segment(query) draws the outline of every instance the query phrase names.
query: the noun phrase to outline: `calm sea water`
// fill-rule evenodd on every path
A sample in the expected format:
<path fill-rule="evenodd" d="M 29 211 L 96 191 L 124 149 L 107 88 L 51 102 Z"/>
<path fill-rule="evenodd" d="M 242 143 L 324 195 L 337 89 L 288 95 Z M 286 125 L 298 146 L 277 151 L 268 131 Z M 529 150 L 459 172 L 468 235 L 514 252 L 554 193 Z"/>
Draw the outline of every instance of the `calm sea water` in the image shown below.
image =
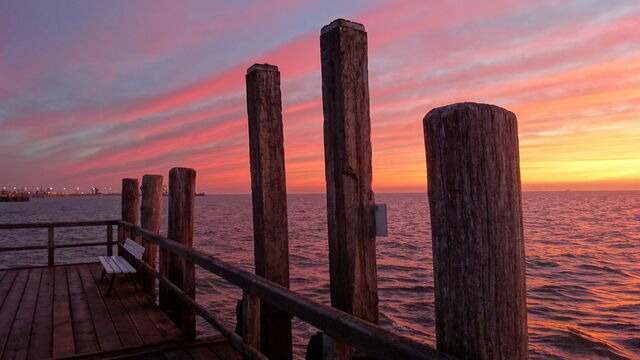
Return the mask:
<path fill-rule="evenodd" d="M 640 359 L 640 192 L 555 192 L 551 193 L 524 193 L 523 198 L 526 246 L 530 349 L 532 359 Z M 377 203 L 387 203 L 389 207 L 389 237 L 378 238 L 377 247 L 381 325 L 417 340 L 434 345 L 434 313 L 433 282 L 428 204 L 426 194 L 376 194 Z M 293 289 L 322 302 L 329 303 L 328 262 L 324 195 L 290 195 L 289 202 L 291 281 Z M 247 195 L 218 195 L 196 198 L 195 247 L 219 258 L 249 270 L 253 268 L 252 247 L 251 198 Z M 114 197 L 37 199 L 24 203 L 0 203 L 0 223 L 19 222 L 114 219 L 119 216 L 119 197 Z M 198 274 L 197 299 L 234 327 L 235 322 L 234 307 L 242 293 L 222 279 L 200 270 Z M 0 230 L 0 246 L 46 243 L 46 230 Z M 106 234 L 103 227 L 91 229 L 61 229 L 56 232 L 57 241 L 64 242 L 102 240 Z M 23 252 L 23 256 L 0 254 L 0 268 L 46 264 L 46 253 Z M 104 253 L 104 248 L 59 250 L 56 255 L 58 263 L 73 262 Z M 308 338 L 318 330 L 294 319 L 296 354 L 302 356 Z M 207 333 L 208 327 L 201 321 L 200 332 Z"/>

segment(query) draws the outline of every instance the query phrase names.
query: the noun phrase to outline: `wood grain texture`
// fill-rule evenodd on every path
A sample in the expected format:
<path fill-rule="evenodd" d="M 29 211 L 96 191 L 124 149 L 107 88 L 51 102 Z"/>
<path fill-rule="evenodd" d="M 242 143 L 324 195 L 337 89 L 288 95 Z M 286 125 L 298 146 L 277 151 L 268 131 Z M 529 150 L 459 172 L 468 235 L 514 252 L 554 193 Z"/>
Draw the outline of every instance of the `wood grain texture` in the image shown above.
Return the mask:
<path fill-rule="evenodd" d="M 122 198 L 121 209 L 121 216 L 122 220 L 134 224 L 138 224 L 138 212 L 139 194 L 140 196 L 139 188 L 139 184 L 138 179 L 132 178 L 123 178 L 122 181 L 122 190 L 121 194 Z"/>
<path fill-rule="evenodd" d="M 336 20 L 322 29 L 321 40 L 322 86 L 324 121 L 324 135 L 330 263 L 331 302 L 334 307 L 374 323 L 378 322 L 378 303 L 375 247 L 374 196 L 371 186 L 372 176 L 367 58 L 367 36 L 362 25 L 343 20 Z"/>
<path fill-rule="evenodd" d="M 76 351 L 71 314 L 67 274 L 66 272 L 68 267 L 63 267 L 57 266 L 55 270 L 54 284 L 53 325 L 52 354 L 54 358 L 73 355 Z"/>
<path fill-rule="evenodd" d="M 141 227 L 155 233 L 159 233 L 160 229 L 160 219 L 162 211 L 162 187 L 163 177 L 160 175 L 143 175 L 141 190 L 142 194 L 141 205 Z M 143 290 L 155 298 L 155 277 L 147 272 L 143 268 L 137 275 L 137 279 Z M 145 249 L 143 256 L 143 261 L 150 265 L 153 269 L 156 267 L 158 249 L 156 244 L 143 239 L 142 242 Z"/>
<path fill-rule="evenodd" d="M 140 192 L 138 179 L 132 178 L 122 178 L 121 205 L 121 220 L 138 225 L 139 215 L 138 216 L 139 202 L 139 198 Z M 122 239 L 118 239 L 121 245 L 127 237 L 132 238 L 131 234 L 124 232 Z M 120 254 L 128 261 L 131 263 L 135 260 L 127 254 Z"/>
<path fill-rule="evenodd" d="M 109 287 L 106 281 L 100 282 L 101 274 L 100 268 L 97 266 L 91 266 L 90 270 L 97 288 L 101 295 L 117 332 L 123 347 L 141 346 L 143 342 L 135 326 L 122 303 L 117 296 L 106 296 Z"/>
<path fill-rule="evenodd" d="M 10 335 L 11 328 L 19 308 L 29 276 L 30 269 L 25 271 L 19 271 L 16 277 L 12 283 L 11 287 L 0 309 L 0 358 L 2 358 Z"/>
<path fill-rule="evenodd" d="M 285 287 L 289 288 L 289 257 L 287 203 L 280 80 L 280 74 L 276 66 L 256 64 L 249 68 L 246 77 L 247 105 L 249 132 L 254 234 L 254 250 L 256 274 Z M 260 317 L 260 342 L 262 351 L 268 358 L 292 359 L 291 321 L 288 314 L 279 311 L 265 302 L 261 302 Z"/>
<path fill-rule="evenodd" d="M 98 339 L 89 307 L 88 300 L 81 282 L 77 267 L 67 267 L 67 274 L 69 294 L 69 299 L 71 307 L 71 313 L 73 328 L 73 336 L 75 340 L 77 354 L 88 353 L 93 353 L 100 350 Z"/>
<path fill-rule="evenodd" d="M 496 106 L 472 103 L 460 103 L 431 110 L 424 119 L 424 127 L 428 174 L 428 192 L 431 216 L 436 310 L 436 336 L 438 349 L 463 359 L 527 359 L 527 325 L 524 244 L 522 218 L 517 121 L 514 114 Z"/>
<path fill-rule="evenodd" d="M 116 329 L 107 307 L 97 285 L 94 280 L 89 265 L 79 265 L 76 268 L 86 295 L 87 302 L 96 333 L 96 335 L 101 351 L 107 351 L 121 348 L 122 344 L 120 340 Z"/>
<path fill-rule="evenodd" d="M 257 349 L 261 349 L 260 342 L 261 338 L 260 329 L 260 304 L 261 302 L 259 298 L 243 291 L 241 318 L 241 335 L 245 343 Z"/>
<path fill-rule="evenodd" d="M 53 291 L 55 272 L 54 268 L 49 267 L 42 270 L 42 277 L 38 297 L 29 344 L 28 355 L 27 359 L 47 359 L 52 357 L 52 343 L 53 309 Z"/>
<path fill-rule="evenodd" d="M 184 168 L 172 168 L 169 173 L 168 230 L 168 238 L 186 246 L 189 248 L 193 248 L 193 229 L 196 173 L 194 169 Z M 194 264 L 168 251 L 161 249 L 160 254 L 160 273 L 181 289 L 189 296 L 195 299 L 195 268 Z M 183 337 L 192 340 L 195 336 L 195 311 L 185 304 L 176 296 L 160 284 L 159 293 L 160 308 L 166 312 L 182 332 Z"/>
<path fill-rule="evenodd" d="M 37 268 L 30 271 L 28 279 L 14 319 L 2 357 L 2 359 L 27 359 L 30 336 L 33 325 L 42 272 L 42 268 Z"/>
<path fill-rule="evenodd" d="M 78 358 L 106 358 L 103 353 L 110 353 L 145 344 L 173 343 L 179 339 L 179 331 L 164 314 L 140 292 L 136 291 L 131 281 L 120 282 L 112 296 L 105 297 L 109 282 L 100 282 L 101 270 L 97 263 L 49 267 L 41 267 L 4 271 L 0 271 L 0 359 L 35 359 L 71 357 Z"/>

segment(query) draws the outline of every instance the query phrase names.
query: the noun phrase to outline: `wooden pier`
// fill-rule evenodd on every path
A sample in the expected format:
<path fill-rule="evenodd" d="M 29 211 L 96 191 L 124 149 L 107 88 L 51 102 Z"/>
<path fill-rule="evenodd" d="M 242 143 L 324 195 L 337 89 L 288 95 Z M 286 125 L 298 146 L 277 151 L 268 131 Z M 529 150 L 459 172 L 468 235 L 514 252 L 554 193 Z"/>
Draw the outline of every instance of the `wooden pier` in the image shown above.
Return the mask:
<path fill-rule="evenodd" d="M 106 296 L 108 282 L 99 282 L 101 269 L 99 263 L 6 270 L 0 272 L 0 346 L 0 358 L 27 358 L 36 359 L 69 357 L 80 354 L 89 354 L 126 348 L 180 340 L 180 332 L 163 312 L 151 303 L 128 282 L 119 282 L 110 297 Z"/>
<path fill-rule="evenodd" d="M 0 271 L 0 358 L 151 359 L 293 359 L 291 321 L 293 316 L 321 330 L 307 348 L 308 359 L 443 359 L 518 360 L 527 359 L 527 333 L 523 239 L 516 115 L 498 107 L 471 103 L 457 104 L 433 110 L 424 118 L 434 256 L 437 349 L 379 327 L 376 263 L 375 198 L 372 189 L 372 163 L 367 66 L 367 36 L 363 25 L 340 19 L 321 29 L 321 47 L 330 285 L 331 305 L 311 300 L 289 289 L 289 253 L 280 75 L 278 67 L 261 63 L 250 67 L 246 76 L 254 234 L 255 275 L 193 248 L 193 228 L 196 181 L 196 170 L 176 167 L 169 171 L 168 236 L 159 235 L 162 198 L 162 175 L 144 175 L 141 183 L 133 177 L 122 180 L 122 210 L 120 220 L 15 224 L 0 224 L 0 230 L 35 228 L 48 229 L 46 245 L 0 247 L 0 253 L 48 250 L 48 266 Z M 196 297 L 195 266 L 221 278 L 243 290 L 236 333 L 216 317 Z M 108 280 L 102 283 L 99 264 L 55 265 L 56 248 L 104 246 L 106 256 L 122 255 L 138 272 L 134 278 L 117 280 L 112 296 L 107 296 Z M 105 241 L 56 244 L 56 227 L 105 227 Z M 221 336 L 207 339 L 196 338 L 196 315 L 215 327 Z M 129 238 L 145 248 L 140 261 L 121 250 Z"/>

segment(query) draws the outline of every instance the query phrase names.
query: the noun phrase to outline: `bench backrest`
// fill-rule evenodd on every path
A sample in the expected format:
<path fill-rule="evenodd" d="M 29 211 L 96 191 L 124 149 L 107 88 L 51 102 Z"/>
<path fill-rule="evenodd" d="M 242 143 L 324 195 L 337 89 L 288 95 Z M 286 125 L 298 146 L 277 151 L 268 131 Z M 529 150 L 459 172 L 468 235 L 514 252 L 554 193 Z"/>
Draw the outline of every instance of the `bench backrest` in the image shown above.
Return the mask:
<path fill-rule="evenodd" d="M 131 239 L 127 238 L 124 243 L 123 248 L 134 257 L 138 260 L 141 260 L 142 257 L 144 252 L 145 248 Z"/>

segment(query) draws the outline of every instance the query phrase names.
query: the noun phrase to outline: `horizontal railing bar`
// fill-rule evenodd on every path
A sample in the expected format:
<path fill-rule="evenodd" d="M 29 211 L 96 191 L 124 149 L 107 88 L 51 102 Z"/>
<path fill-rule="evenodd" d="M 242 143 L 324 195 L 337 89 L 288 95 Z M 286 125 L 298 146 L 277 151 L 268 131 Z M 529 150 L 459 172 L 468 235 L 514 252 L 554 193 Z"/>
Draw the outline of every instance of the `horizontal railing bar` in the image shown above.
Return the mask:
<path fill-rule="evenodd" d="M 0 230 L 5 229 L 24 229 L 43 228 L 47 228 L 54 227 L 52 228 L 69 227 L 79 227 L 98 226 L 113 225 L 117 224 L 119 220 L 100 220 L 98 221 L 88 221 L 66 222 L 53 222 L 31 223 L 22 223 L 4 224 L 0 224 Z"/>
<path fill-rule="evenodd" d="M 65 244 L 57 245 L 53 247 L 54 249 L 65 248 L 85 247 L 96 246 L 103 246 L 107 245 L 107 242 L 89 242 L 87 243 L 82 243 L 74 244 L 76 243 L 70 244 Z"/>
<path fill-rule="evenodd" d="M 81 247 L 98 246 L 102 246 L 107 245 L 107 242 L 90 242 L 86 243 L 80 243 L 66 244 L 56 245 L 50 248 L 52 249 L 69 248 Z M 49 247 L 45 245 L 40 245 L 38 246 L 34 246 L 12 247 L 6 247 L 0 248 L 0 252 L 20 251 L 31 250 L 48 250 Z"/>
<path fill-rule="evenodd" d="M 261 360 L 267 360 L 269 359 L 252 347 L 245 343 L 239 335 L 229 329 L 217 318 L 201 305 L 196 302 L 192 298 L 188 296 L 179 288 L 157 271 L 144 262 L 140 262 L 144 269 L 154 275 L 159 281 L 182 300 L 190 306 L 194 308 L 195 311 L 218 330 L 229 342 L 235 348 L 250 359 Z"/>
<path fill-rule="evenodd" d="M 31 266 L 26 266 L 7 268 L 0 268 L 0 271 L 16 271 L 30 269 L 38 269 L 51 268 L 47 265 L 35 265 Z M 100 263 L 96 260 L 97 261 L 74 262 L 76 263 L 67 263 L 55 265 L 54 267 L 63 267 L 72 266 L 83 265 L 96 264 Z"/>
<path fill-rule="evenodd" d="M 260 298 L 316 327 L 332 337 L 374 355 L 381 359 L 456 359 L 425 344 L 419 343 L 370 323 L 347 313 L 304 297 L 286 288 L 196 250 L 187 247 L 179 243 L 126 222 L 118 222 L 125 228 L 187 260 L 192 262 L 232 283 L 247 292 Z"/>
<path fill-rule="evenodd" d="M 0 252 L 20 251 L 33 250 L 47 250 L 49 246 L 43 245 L 45 246 L 40 245 L 38 246 L 32 246 L 12 247 L 6 247 L 0 248 Z"/>

